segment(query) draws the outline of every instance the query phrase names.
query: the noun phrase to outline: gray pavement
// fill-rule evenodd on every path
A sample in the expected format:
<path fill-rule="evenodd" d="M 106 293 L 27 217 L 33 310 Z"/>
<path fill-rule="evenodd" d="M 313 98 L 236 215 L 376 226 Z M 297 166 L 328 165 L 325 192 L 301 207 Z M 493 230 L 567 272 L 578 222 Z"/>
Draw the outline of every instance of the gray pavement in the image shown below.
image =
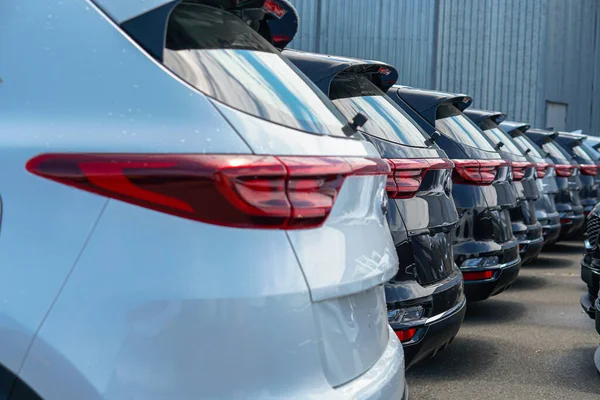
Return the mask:
<path fill-rule="evenodd" d="M 441 399 L 446 400 L 495 399 L 538 400 L 543 399 L 600 400 L 600 379 L 594 365 L 594 353 L 600 342 L 600 336 L 595 332 L 593 320 L 581 311 L 579 300 L 585 289 L 585 284 L 581 281 L 579 264 L 583 250 L 582 240 L 560 243 L 548 251 L 544 251 L 536 263 L 523 267 L 515 284 L 507 291 L 486 301 L 469 305 L 464 324 L 453 343 L 434 358 L 413 367 L 407 374 L 411 400 Z"/>

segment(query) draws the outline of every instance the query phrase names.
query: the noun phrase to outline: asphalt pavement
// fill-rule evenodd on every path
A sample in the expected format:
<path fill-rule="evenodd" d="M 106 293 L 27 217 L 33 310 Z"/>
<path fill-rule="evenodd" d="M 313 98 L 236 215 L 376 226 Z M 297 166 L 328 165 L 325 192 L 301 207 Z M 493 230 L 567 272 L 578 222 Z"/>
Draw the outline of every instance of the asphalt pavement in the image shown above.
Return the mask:
<path fill-rule="evenodd" d="M 580 262 L 583 250 L 583 240 L 561 242 L 541 255 L 537 262 L 523 267 L 515 284 L 508 290 L 486 301 L 469 305 L 464 323 L 452 344 L 434 358 L 416 365 L 407 372 L 411 400 L 468 400 L 472 399 L 483 400 L 543 400 L 565 399 L 574 400 L 600 399 L 600 378 L 594 366 L 594 353 L 600 342 L 600 336 L 595 332 L 593 320 L 581 311 L 579 300 L 586 288 L 580 277 Z"/>

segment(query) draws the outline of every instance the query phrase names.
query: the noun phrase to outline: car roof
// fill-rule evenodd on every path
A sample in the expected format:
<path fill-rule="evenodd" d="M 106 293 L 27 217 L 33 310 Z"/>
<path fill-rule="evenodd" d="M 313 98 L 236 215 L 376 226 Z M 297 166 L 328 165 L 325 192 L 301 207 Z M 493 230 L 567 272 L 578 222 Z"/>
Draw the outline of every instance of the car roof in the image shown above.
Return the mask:
<path fill-rule="evenodd" d="M 281 54 L 291 61 L 312 81 L 325 93 L 329 95 L 330 84 L 336 76 L 342 72 L 352 69 L 360 72 L 361 67 L 368 68 L 378 67 L 385 69 L 386 75 L 386 79 L 382 81 L 378 88 L 385 92 L 396 83 L 398 76 L 397 70 L 389 64 L 380 61 L 356 59 L 355 58 L 335 56 L 317 53 L 306 52 L 295 50 L 284 50 Z"/>

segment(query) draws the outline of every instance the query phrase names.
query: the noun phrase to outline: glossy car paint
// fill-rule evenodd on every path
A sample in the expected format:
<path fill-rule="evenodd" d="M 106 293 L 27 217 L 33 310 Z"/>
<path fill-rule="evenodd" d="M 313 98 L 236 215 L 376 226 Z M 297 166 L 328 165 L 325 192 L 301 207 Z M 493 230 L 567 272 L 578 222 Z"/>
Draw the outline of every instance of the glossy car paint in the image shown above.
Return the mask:
<path fill-rule="evenodd" d="M 581 262 L 581 278 L 586 284 L 587 290 L 582 296 L 580 302 L 583 310 L 592 318 L 596 318 L 596 327 L 600 326 L 596 310 L 599 309 L 598 304 L 598 293 L 600 290 L 600 250 L 598 241 L 599 237 L 600 217 L 600 206 L 598 205 L 593 208 L 588 217 L 586 229 L 587 237 L 584 242 L 585 252 Z"/>
<path fill-rule="evenodd" d="M 0 17 L 0 57 L 3 61 L 0 106 L 0 128 L 4 134 L 0 191 L 4 211 L 0 247 L 5 270 L 2 281 L 1 364 L 45 400 L 124 399 L 271 398 L 275 397 L 399 399 L 405 390 L 403 354 L 399 341 L 387 325 L 382 284 L 397 273 L 397 257 L 383 211 L 385 176 L 357 176 L 346 179 L 326 224 L 309 232 L 221 227 L 179 218 L 85 192 L 32 175 L 25 170 L 25 163 L 37 154 L 50 152 L 335 155 L 378 157 L 376 149 L 368 143 L 350 139 L 338 137 L 302 133 L 247 115 L 214 101 L 174 76 L 129 38 L 95 5 L 85 0 L 23 0 L 18 7 L 4 7 Z M 156 3 L 138 1 L 123 8 L 125 17 L 142 12 Z M 112 12 L 129 1 L 99 2 Z M 36 63 L 22 63 L 23 48 L 36 57 Z M 258 145 L 257 131 L 264 132 L 265 147 Z"/>
<path fill-rule="evenodd" d="M 522 180 L 515 180 L 513 173 L 511 181 L 513 188 L 517 196 L 517 206 L 510 209 L 511 224 L 513 233 L 519 242 L 519 251 L 523 264 L 528 263 L 539 255 L 543 246 L 542 228 L 536 217 L 535 208 L 535 203 L 540 197 L 540 192 L 536 180 L 536 166 L 532 165 L 526 170 Z M 527 163 L 531 161 L 521 152 L 512 139 L 498 124 L 505 119 L 505 115 L 499 112 L 480 110 L 468 108 L 464 111 L 465 115 L 471 119 L 483 132 L 492 145 L 498 149 L 504 160 L 510 163 Z"/>
<path fill-rule="evenodd" d="M 560 215 L 561 227 L 561 238 L 579 234 L 584 225 L 585 220 L 584 209 L 579 196 L 580 186 L 580 182 L 579 178 L 576 174 L 569 177 L 562 177 L 557 175 L 555 179 L 558 190 L 555 199 L 556 208 Z M 551 131 L 531 128 L 525 132 L 528 137 L 545 151 L 552 160 L 552 164 L 573 164 L 568 155 L 561 145 L 555 143 L 554 138 L 558 134 Z"/>
<path fill-rule="evenodd" d="M 395 331 L 417 328 L 417 332 L 413 338 L 403 343 L 407 368 L 419 361 L 434 355 L 449 344 L 458 332 L 464 316 L 466 303 L 462 287 L 462 275 L 454 263 L 451 238 L 452 232 L 456 227 L 458 216 L 450 191 L 450 170 L 430 170 L 425 173 L 420 188 L 412 198 L 391 199 L 387 217 L 400 263 L 398 274 L 385 287 L 390 324 Z M 334 104 L 345 99 L 334 99 L 332 86 L 344 85 L 337 77 L 351 73 L 363 76 L 383 68 L 386 74 L 373 81 L 385 92 L 395 81 L 397 73 L 392 66 L 378 62 L 294 51 L 284 51 L 283 55 L 289 59 L 319 87 L 334 100 Z M 368 133 L 370 125 L 366 124 L 361 130 L 361 134 L 376 147 L 383 158 L 392 159 L 447 159 L 446 155 L 437 145 L 413 147 L 404 144 L 399 136 L 394 142 Z M 421 317 L 408 320 L 396 317 L 411 307 L 423 307 L 424 312 Z M 389 114 L 382 114 L 374 107 L 364 111 L 366 117 L 375 120 L 382 118 L 396 118 Z M 417 124 L 408 117 L 404 121 Z"/>
<path fill-rule="evenodd" d="M 576 162 L 580 165 L 596 165 L 596 161 L 587 153 L 583 146 L 586 136 L 564 132 L 559 132 L 556 142 L 560 143 L 562 147 L 569 155 Z M 598 192 L 599 188 L 598 181 L 600 178 L 598 174 L 594 175 L 585 175 L 581 169 L 579 171 L 579 178 L 581 182 L 580 198 L 584 209 L 584 215 L 587 216 L 598 202 Z"/>
<path fill-rule="evenodd" d="M 529 160 L 535 164 L 550 164 L 546 169 L 546 173 L 542 179 L 538 178 L 536 182 L 541 195 L 535 203 L 535 211 L 537 220 L 542 226 L 543 237 L 545 246 L 549 246 L 553 244 L 558 240 L 561 230 L 560 217 L 555 205 L 555 198 L 558 191 L 556 183 L 556 174 L 552 159 L 545 156 L 545 152 L 536 144 L 524 134 L 530 127 L 528 124 L 512 121 L 504 121 L 499 125 L 514 139 L 514 143 L 526 154 Z"/>
<path fill-rule="evenodd" d="M 516 206 L 516 196 L 508 180 L 507 169 L 503 179 L 497 179 L 492 185 L 484 186 L 453 183 L 452 191 L 459 218 L 458 225 L 453 236 L 453 249 L 455 261 L 463 272 L 494 271 L 491 279 L 465 281 L 465 292 L 468 301 L 479 301 L 501 292 L 511 285 L 517 277 L 521 262 L 518 250 L 518 243 L 512 233 L 508 208 Z M 465 110 L 472 102 L 468 96 L 393 85 L 387 94 L 410 115 L 414 117 L 430 135 L 439 136 L 434 142 L 452 159 L 474 159 L 501 160 L 500 154 L 495 151 L 484 151 L 454 140 L 443 134 L 435 134 L 436 115 L 439 107 L 446 104 L 452 104 L 459 110 Z M 484 257 L 494 260 L 497 256 L 495 264 L 484 267 L 467 267 L 464 263 L 468 260 Z"/>

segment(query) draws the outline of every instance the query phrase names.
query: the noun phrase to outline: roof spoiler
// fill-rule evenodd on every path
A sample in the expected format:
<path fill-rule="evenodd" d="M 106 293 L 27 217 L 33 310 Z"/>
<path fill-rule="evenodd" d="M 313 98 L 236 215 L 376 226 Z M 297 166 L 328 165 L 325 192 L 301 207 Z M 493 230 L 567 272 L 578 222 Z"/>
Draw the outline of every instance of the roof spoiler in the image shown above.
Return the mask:
<path fill-rule="evenodd" d="M 523 133 L 530 129 L 530 124 L 514 121 L 505 121 L 500 122 L 499 126 L 513 138 L 523 135 Z"/>
<path fill-rule="evenodd" d="M 287 58 L 293 63 L 313 82 L 329 97 L 331 83 L 337 75 L 343 72 L 354 72 L 358 74 L 363 74 L 376 75 L 380 78 L 373 81 L 383 92 L 387 92 L 390 87 L 396 83 L 398 76 L 397 70 L 391 65 L 378 61 L 357 59 L 345 57 L 331 56 L 323 54 L 290 50 L 283 50 L 282 55 Z"/>
<path fill-rule="evenodd" d="M 92 0 L 117 23 L 141 46 L 160 62 L 163 58 L 164 43 L 169 17 L 172 11 L 182 0 L 150 0 L 137 2 L 116 0 Z M 248 23 L 262 36 L 276 47 L 282 49 L 292 41 L 298 30 L 298 22 L 299 18 L 295 8 L 288 0 L 194 0 L 193 2 L 223 9 L 236 15 Z"/>
<path fill-rule="evenodd" d="M 479 126 L 482 122 L 486 120 L 490 120 L 499 125 L 506 118 L 506 114 L 496 111 L 492 111 L 477 109 L 469 109 L 464 111 L 465 115 L 475 123 Z"/>
<path fill-rule="evenodd" d="M 465 94 L 459 94 L 429 90 L 397 85 L 392 87 L 390 90 L 396 90 L 399 97 L 433 126 L 435 126 L 436 113 L 439 106 L 446 104 L 452 104 L 462 112 L 472 104 L 472 98 Z"/>

